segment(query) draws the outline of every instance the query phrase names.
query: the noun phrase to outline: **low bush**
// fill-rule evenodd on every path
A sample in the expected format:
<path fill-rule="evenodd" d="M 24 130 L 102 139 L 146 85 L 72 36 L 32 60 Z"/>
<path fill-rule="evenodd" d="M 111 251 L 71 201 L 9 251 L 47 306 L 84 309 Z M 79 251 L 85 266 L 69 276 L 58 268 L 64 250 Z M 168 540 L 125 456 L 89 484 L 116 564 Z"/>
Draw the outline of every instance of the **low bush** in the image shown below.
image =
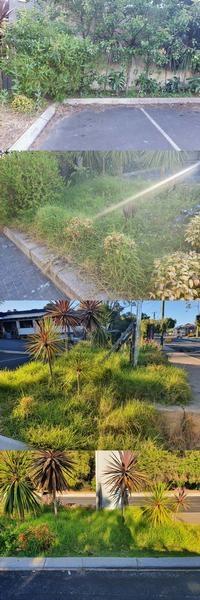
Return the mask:
<path fill-rule="evenodd" d="M 200 293 L 200 254 L 194 251 L 188 252 L 190 253 L 178 252 L 166 256 L 154 262 L 155 267 L 153 272 L 152 285 L 153 293 L 150 295 L 154 298 L 161 299 L 180 300 L 178 299 L 193 300 L 199 297 Z"/>
<path fill-rule="evenodd" d="M 20 220 L 24 215 L 29 225 L 31 220 L 30 215 L 33 217 L 38 207 L 42 207 L 46 204 L 60 202 L 64 191 L 64 183 L 59 173 L 59 166 L 55 156 L 51 152 L 50 154 L 33 152 L 14 152 L 3 157 L 1 161 L 0 176 L 0 188 L 2 191 L 0 209 L 0 219 L 5 220 L 7 224 L 11 220 L 15 219 Z"/>
<path fill-rule="evenodd" d="M 35 107 L 35 102 L 31 99 L 24 95 L 15 95 L 12 101 L 11 102 L 11 108 L 19 112 L 30 113 L 34 111 Z"/>
<path fill-rule="evenodd" d="M 35 556 L 44 554 L 50 552 L 53 547 L 55 543 L 56 538 L 54 534 L 50 529 L 49 525 L 44 523 L 38 525 L 36 524 L 29 527 L 25 526 L 23 531 L 18 534 L 17 543 L 17 554 L 23 554 L 29 556 Z"/>
<path fill-rule="evenodd" d="M 10 24 L 5 31 L 4 44 L 7 49 L 6 56 L 1 58 L 1 66 L 5 74 L 11 76 L 14 90 L 17 95 L 24 95 L 38 102 L 43 97 L 61 100 L 66 96 L 81 94 L 90 88 L 90 84 L 93 78 L 94 66 L 96 54 L 96 48 L 88 38 L 83 40 L 78 36 L 71 35 L 64 24 L 55 20 L 53 22 L 45 13 L 41 15 L 41 11 L 25 11 L 16 22 Z"/>
<path fill-rule="evenodd" d="M 186 229 L 185 239 L 192 247 L 198 251 L 199 249 L 200 251 L 200 215 L 196 215 L 190 222 Z"/>
<path fill-rule="evenodd" d="M 128 289 L 128 295 L 134 297 L 141 297 L 143 284 L 143 273 L 138 254 L 137 244 L 127 236 L 122 233 L 113 232 L 103 239 L 103 260 L 101 266 L 101 274 L 107 288 L 113 291 L 117 285 L 118 293 L 125 297 Z"/>

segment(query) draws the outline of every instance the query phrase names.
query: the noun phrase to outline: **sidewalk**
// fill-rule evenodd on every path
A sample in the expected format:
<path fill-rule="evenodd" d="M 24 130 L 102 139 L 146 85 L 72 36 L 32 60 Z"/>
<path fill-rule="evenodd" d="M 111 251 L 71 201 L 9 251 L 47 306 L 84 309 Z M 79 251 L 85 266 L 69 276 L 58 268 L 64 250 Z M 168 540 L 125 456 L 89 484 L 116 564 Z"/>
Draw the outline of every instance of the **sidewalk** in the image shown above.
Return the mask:
<path fill-rule="evenodd" d="M 185 353 L 180 352 L 169 352 L 168 355 L 170 363 L 179 368 L 183 369 L 187 372 L 190 385 L 191 385 L 193 399 L 191 404 L 189 406 L 193 405 L 200 407 L 200 359 Z"/>
<path fill-rule="evenodd" d="M 187 557 L 163 557 L 159 558 L 147 557 L 142 558 L 128 557 L 63 557 L 41 558 L 43 557 L 30 558 L 26 557 L 22 558 L 16 558 L 12 557 L 0 558 L 0 571 L 38 571 L 65 570 L 69 571 L 74 570 L 129 570 L 139 571 L 146 570 L 175 570 L 183 569 L 200 570 L 200 556 Z"/>

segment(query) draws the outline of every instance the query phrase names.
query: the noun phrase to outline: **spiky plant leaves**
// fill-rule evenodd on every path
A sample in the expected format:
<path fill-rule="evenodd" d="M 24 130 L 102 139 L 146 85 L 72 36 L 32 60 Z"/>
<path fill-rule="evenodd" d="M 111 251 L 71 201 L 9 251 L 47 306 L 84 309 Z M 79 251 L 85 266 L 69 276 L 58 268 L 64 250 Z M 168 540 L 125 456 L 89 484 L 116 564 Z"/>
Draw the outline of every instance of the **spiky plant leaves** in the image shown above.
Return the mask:
<path fill-rule="evenodd" d="M 183 487 L 179 487 L 174 494 L 173 502 L 172 505 L 175 512 L 184 512 L 188 510 L 190 506 L 190 503 L 188 499 L 188 495 L 187 490 Z"/>
<path fill-rule="evenodd" d="M 169 523 L 172 518 L 173 512 L 173 508 L 172 499 L 169 495 L 169 487 L 161 482 L 157 482 L 152 488 L 151 496 L 147 500 L 147 502 L 143 509 L 143 513 L 145 517 L 151 526 L 155 527 L 160 525 L 164 525 L 165 523 Z"/>
<path fill-rule="evenodd" d="M 51 305 L 48 309 L 48 314 L 53 320 L 55 324 L 61 328 L 63 332 L 68 334 L 68 347 L 69 345 L 70 330 L 75 328 L 80 322 L 79 314 L 75 310 L 74 306 L 74 302 L 66 300 L 57 300 L 51 304 Z"/>
<path fill-rule="evenodd" d="M 52 366 L 52 362 L 55 355 L 61 352 L 62 347 L 60 335 L 55 325 L 53 320 L 50 318 L 45 318 L 37 322 L 37 332 L 29 336 L 28 343 L 27 341 L 26 346 L 27 350 L 32 357 L 36 359 L 40 359 L 44 361 L 44 362 L 48 362 L 51 378 L 53 377 Z"/>
<path fill-rule="evenodd" d="M 147 477 L 145 473 L 139 470 L 137 463 L 137 456 L 131 451 L 119 451 L 118 455 L 112 453 L 111 458 L 108 462 L 108 467 L 104 472 L 105 484 L 108 488 L 111 496 L 114 498 L 116 505 L 121 505 L 122 511 L 128 503 L 128 498 L 132 491 L 138 491 L 142 489 L 147 481 Z"/>
<path fill-rule="evenodd" d="M 3 512 L 9 516 L 16 515 L 22 520 L 24 519 L 26 512 L 29 513 L 37 514 L 40 508 L 39 498 L 34 490 L 33 483 L 30 474 L 31 469 L 30 458 L 27 452 L 11 451 L 1 453 L 0 468 L 0 498 L 3 504 Z"/>
<path fill-rule="evenodd" d="M 37 452 L 33 461 L 33 469 L 32 474 L 34 483 L 40 490 L 48 492 L 52 497 L 54 506 L 54 513 L 57 514 L 57 507 L 56 496 L 57 492 L 62 492 L 69 489 L 67 477 L 73 473 L 74 467 L 74 462 L 67 453 L 68 452 L 48 449 L 46 450 L 42 450 Z"/>

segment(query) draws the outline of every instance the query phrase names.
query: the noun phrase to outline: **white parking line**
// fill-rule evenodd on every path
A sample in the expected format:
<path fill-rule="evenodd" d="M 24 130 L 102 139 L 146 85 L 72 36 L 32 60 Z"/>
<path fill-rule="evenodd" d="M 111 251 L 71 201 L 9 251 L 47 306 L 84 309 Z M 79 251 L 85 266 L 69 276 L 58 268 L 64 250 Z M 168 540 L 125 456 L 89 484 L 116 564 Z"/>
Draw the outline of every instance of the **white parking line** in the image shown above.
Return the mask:
<path fill-rule="evenodd" d="M 154 126 L 157 129 L 176 151 L 181 151 L 181 149 L 172 139 L 159 125 L 148 113 L 144 108 L 138 108 Z"/>

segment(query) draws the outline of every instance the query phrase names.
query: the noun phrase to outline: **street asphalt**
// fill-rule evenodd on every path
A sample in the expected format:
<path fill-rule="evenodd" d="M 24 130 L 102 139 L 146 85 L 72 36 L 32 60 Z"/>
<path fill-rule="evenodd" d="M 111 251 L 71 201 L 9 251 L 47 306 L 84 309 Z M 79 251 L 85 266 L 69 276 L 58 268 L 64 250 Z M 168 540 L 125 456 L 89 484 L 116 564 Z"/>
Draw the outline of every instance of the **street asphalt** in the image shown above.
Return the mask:
<path fill-rule="evenodd" d="M 200 150 L 200 109 L 196 107 L 174 106 L 151 107 L 145 108 L 120 106 L 116 107 L 88 108 L 67 116 L 63 115 L 59 118 L 53 120 L 37 140 L 34 149 L 54 151 L 65 150 L 112 150 L 116 151 L 135 150 L 168 150 L 172 149 L 179 150 Z"/>
<path fill-rule="evenodd" d="M 124 572 L 119 571 L 87 572 L 54 571 L 48 572 L 14 572 L 12 571 L 0 573 L 0 592 L 2 600 L 98 600 L 170 600 L 200 600 L 200 571 L 178 571 Z"/>
<path fill-rule="evenodd" d="M 9 239 L 4 235 L 0 233 L 0 301 L 7 300 L 42 300 L 49 301 L 63 296 L 61 293 L 53 284 Z"/>

